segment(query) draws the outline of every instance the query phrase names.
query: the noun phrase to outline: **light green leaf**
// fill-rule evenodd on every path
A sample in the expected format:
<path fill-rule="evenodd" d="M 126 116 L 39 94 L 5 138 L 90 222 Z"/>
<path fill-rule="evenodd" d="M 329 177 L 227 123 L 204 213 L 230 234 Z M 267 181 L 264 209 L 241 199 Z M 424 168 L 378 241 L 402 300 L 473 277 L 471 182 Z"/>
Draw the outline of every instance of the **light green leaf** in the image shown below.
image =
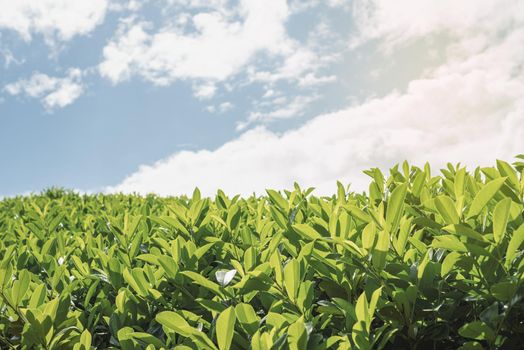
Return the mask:
<path fill-rule="evenodd" d="M 460 220 L 459 214 L 458 214 L 456 209 L 455 204 L 451 198 L 447 196 L 443 195 L 435 198 L 434 202 L 437 210 L 447 224 L 458 224 Z"/>
<path fill-rule="evenodd" d="M 288 344 L 290 350 L 301 350 L 307 348 L 308 337 L 305 325 L 302 319 L 298 319 L 298 320 L 290 325 L 287 332 L 288 336 Z"/>
<path fill-rule="evenodd" d="M 473 200 L 470 206 L 468 213 L 468 217 L 472 217 L 478 215 L 481 211 L 493 197 L 497 193 L 504 183 L 506 179 L 505 177 L 501 178 L 498 178 L 491 181 L 484 185 L 476 195 Z"/>
<path fill-rule="evenodd" d="M 468 251 L 467 247 L 456 237 L 452 235 L 442 235 L 440 236 L 435 236 L 431 245 L 434 248 L 441 248 L 453 251 L 466 252 Z"/>
<path fill-rule="evenodd" d="M 372 220 L 370 216 L 368 214 L 358 207 L 354 205 L 347 205 L 346 207 L 350 214 L 351 215 L 356 218 L 366 223 L 368 223 Z"/>
<path fill-rule="evenodd" d="M 251 336 L 258 330 L 260 321 L 259 317 L 256 314 L 253 308 L 250 304 L 240 303 L 235 306 L 235 312 L 237 319 L 242 326 L 246 331 Z"/>
<path fill-rule="evenodd" d="M 177 313 L 170 311 L 164 311 L 156 315 L 155 320 L 163 326 L 185 337 L 189 337 L 194 332 L 194 328 L 190 326 L 188 322 L 181 316 Z"/>
<path fill-rule="evenodd" d="M 384 230 L 379 232 L 378 237 L 377 243 L 373 249 L 372 254 L 373 254 L 372 259 L 373 266 L 380 270 L 385 267 L 387 255 L 389 251 L 390 243 L 390 235 L 388 231 Z"/>
<path fill-rule="evenodd" d="M 512 202 L 510 198 L 506 198 L 497 203 L 493 212 L 493 228 L 494 240 L 498 243 L 502 238 L 505 232 L 508 221 L 509 216 Z"/>
<path fill-rule="evenodd" d="M 522 224 L 518 229 L 514 231 L 508 245 L 506 253 L 506 260 L 505 264 L 507 268 L 510 266 L 518 250 L 524 241 L 524 224 Z"/>
<path fill-rule="evenodd" d="M 304 238 L 311 240 L 320 239 L 322 239 L 322 237 L 314 228 L 309 225 L 305 224 L 295 224 L 291 226 L 293 227 L 293 229 Z"/>
<path fill-rule="evenodd" d="M 465 225 L 457 224 L 453 225 L 449 225 L 443 228 L 445 231 L 470 238 L 483 242 L 487 241 L 486 240 L 483 235 L 477 232 L 469 227 Z"/>
<path fill-rule="evenodd" d="M 407 191 L 407 184 L 402 184 L 393 190 L 388 200 L 386 214 L 386 226 L 390 233 L 396 232 L 403 210 Z"/>
<path fill-rule="evenodd" d="M 231 343 L 233 338 L 235 322 L 236 322 L 236 317 L 234 308 L 231 306 L 225 310 L 218 316 L 216 324 L 216 334 L 219 350 L 225 350 L 230 349 Z"/>
<path fill-rule="evenodd" d="M 285 266 L 283 271 L 284 275 L 284 284 L 287 294 L 292 301 L 295 301 L 299 288 L 300 282 L 300 266 L 299 262 L 295 259 L 291 259 Z"/>
<path fill-rule="evenodd" d="M 456 262 L 461 258 L 461 254 L 455 251 L 452 251 L 445 257 L 442 263 L 441 270 L 441 277 L 444 278 L 456 267 Z"/>
<path fill-rule="evenodd" d="M 278 192 L 274 190 L 268 189 L 266 191 L 272 202 L 282 209 L 284 211 L 283 212 L 287 213 L 289 209 L 289 206 L 287 200 L 283 198 L 281 194 Z"/>
<path fill-rule="evenodd" d="M 164 270 L 169 278 L 174 279 L 176 276 L 178 272 L 178 265 L 175 260 L 171 257 L 170 256 L 162 255 L 157 258 L 158 263 Z"/>
<path fill-rule="evenodd" d="M 218 295 L 222 295 L 222 293 L 219 285 L 209 280 L 203 276 L 195 272 L 191 271 L 184 271 L 179 273 L 189 278 L 195 283 L 199 285 L 208 289 Z"/>
<path fill-rule="evenodd" d="M 29 288 L 30 278 L 30 272 L 24 269 L 19 272 L 18 279 L 14 281 L 11 293 L 12 300 L 17 307 L 25 296 Z"/>
<path fill-rule="evenodd" d="M 373 246 L 375 241 L 376 235 L 376 226 L 373 222 L 369 222 L 364 228 L 362 232 L 362 237 L 361 239 L 362 243 L 362 247 L 367 250 L 371 249 Z"/>
<path fill-rule="evenodd" d="M 497 160 L 496 163 L 497 163 L 497 167 L 501 175 L 508 178 L 508 181 L 515 190 L 519 191 L 520 186 L 518 177 L 514 169 L 511 165 L 506 162 L 501 160 Z"/>
<path fill-rule="evenodd" d="M 89 331 L 87 329 L 83 331 L 80 337 L 80 342 L 84 349 L 89 350 L 91 346 L 92 338 L 92 337 Z"/>
<path fill-rule="evenodd" d="M 32 293 L 29 302 L 28 307 L 34 309 L 38 307 L 44 303 L 45 301 L 47 291 L 46 286 L 46 285 L 42 283 L 37 286 Z"/>

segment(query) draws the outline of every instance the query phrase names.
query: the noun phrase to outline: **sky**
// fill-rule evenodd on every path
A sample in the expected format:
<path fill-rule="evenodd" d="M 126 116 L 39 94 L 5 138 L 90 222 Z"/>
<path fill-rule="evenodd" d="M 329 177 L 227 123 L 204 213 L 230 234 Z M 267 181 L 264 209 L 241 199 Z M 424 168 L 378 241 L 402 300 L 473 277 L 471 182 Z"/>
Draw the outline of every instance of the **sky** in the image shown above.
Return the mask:
<path fill-rule="evenodd" d="M 385 170 L 404 160 L 420 166 L 429 161 L 436 170 L 449 162 L 460 162 L 469 167 L 494 165 L 496 159 L 511 160 L 524 150 L 524 1 L 514 0 L 287 0 L 16 0 L 0 0 L 0 196 L 23 194 L 58 186 L 83 192 L 116 192 L 169 195 L 189 194 L 197 185 L 205 195 L 212 195 L 220 188 L 231 194 L 263 193 L 265 188 L 290 189 L 295 181 L 304 187 L 315 186 L 317 195 L 333 193 L 337 179 L 361 192 L 370 182 L 362 171 L 375 166 Z"/>

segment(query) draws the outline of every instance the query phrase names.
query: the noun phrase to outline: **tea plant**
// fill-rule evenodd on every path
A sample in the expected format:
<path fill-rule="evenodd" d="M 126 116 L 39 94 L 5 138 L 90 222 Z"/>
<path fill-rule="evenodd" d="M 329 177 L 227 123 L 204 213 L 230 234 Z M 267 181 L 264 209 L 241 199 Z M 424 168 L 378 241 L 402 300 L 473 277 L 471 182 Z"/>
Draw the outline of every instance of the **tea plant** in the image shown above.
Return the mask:
<path fill-rule="evenodd" d="M 363 194 L 351 192 L 339 183 L 336 196 L 318 197 L 296 185 L 293 191 L 267 190 L 266 197 L 230 198 L 219 190 L 214 198 L 203 198 L 197 189 L 191 197 L 167 198 L 126 195 L 80 195 L 54 188 L 38 195 L 4 199 L 0 204 L 0 347 L 4 349 L 254 349 L 517 349 L 524 345 L 524 255 L 522 249 L 524 238 L 524 155 L 512 165 L 499 160 L 493 168 L 478 168 L 471 172 L 452 164 L 435 176 L 428 165 L 420 168 L 405 164 L 392 168 L 387 179 L 378 168 L 364 172 L 371 177 L 370 190 Z"/>

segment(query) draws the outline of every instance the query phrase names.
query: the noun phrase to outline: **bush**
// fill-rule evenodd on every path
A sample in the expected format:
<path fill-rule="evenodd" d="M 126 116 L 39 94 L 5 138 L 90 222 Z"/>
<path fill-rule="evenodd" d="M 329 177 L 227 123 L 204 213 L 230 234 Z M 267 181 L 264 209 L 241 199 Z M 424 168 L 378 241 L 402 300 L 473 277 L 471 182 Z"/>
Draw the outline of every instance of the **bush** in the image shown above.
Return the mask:
<path fill-rule="evenodd" d="M 279 192 L 269 189 L 265 197 L 229 198 L 220 190 L 214 199 L 202 198 L 197 189 L 191 197 L 169 198 L 116 195 L 81 195 L 56 189 L 42 194 L 1 200 L 0 204 L 0 348 L 21 349 L 249 349 L 516 349 L 524 345 L 524 255 L 521 249 L 524 238 L 523 196 L 524 190 L 523 164 L 498 161 L 496 167 L 478 169 L 469 174 L 463 167 L 449 165 L 439 176 L 432 176 L 430 167 L 394 167 L 386 180 L 378 168 L 365 171 L 372 179 L 367 195 L 349 192 L 340 183 L 336 196 L 314 197 L 311 189 Z"/>

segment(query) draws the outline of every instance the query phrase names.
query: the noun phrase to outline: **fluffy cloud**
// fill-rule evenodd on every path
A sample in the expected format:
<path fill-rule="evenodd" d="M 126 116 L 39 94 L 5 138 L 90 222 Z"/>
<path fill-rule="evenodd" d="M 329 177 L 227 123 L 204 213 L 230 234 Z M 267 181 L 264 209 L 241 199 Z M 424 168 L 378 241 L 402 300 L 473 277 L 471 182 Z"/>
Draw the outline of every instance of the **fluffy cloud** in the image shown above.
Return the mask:
<path fill-rule="evenodd" d="M 257 52 L 264 50 L 272 54 L 277 54 L 292 50 L 292 44 L 286 35 L 284 22 L 288 16 L 288 10 L 285 0 L 273 0 L 266 2 L 242 1 L 238 10 L 243 21 L 232 19 L 227 15 L 217 11 L 200 12 L 191 17 L 191 22 L 197 33 L 186 33 L 181 29 L 166 27 L 154 34 L 149 34 L 147 23 L 127 23 L 114 40 L 104 48 L 104 60 L 100 65 L 100 73 L 115 83 L 127 79 L 132 74 L 141 75 L 146 79 L 160 85 L 168 84 L 175 80 L 192 78 L 203 79 L 225 80 L 247 64 Z"/>
<path fill-rule="evenodd" d="M 193 86 L 194 95 L 199 99 L 203 100 L 212 98 L 215 95 L 217 88 L 215 84 L 211 82 L 209 82 L 202 84 L 198 85 L 198 84 Z"/>
<path fill-rule="evenodd" d="M 49 111 L 58 108 L 62 108 L 70 104 L 80 97 L 84 90 L 82 83 L 82 71 L 78 69 L 70 69 L 64 78 L 53 77 L 40 73 L 35 73 L 28 79 L 23 79 L 5 86 L 4 91 L 12 95 L 26 95 L 27 97 L 39 99 L 45 108 Z"/>
<path fill-rule="evenodd" d="M 289 188 L 295 180 L 306 186 L 316 186 L 319 193 L 329 193 L 334 190 L 336 180 L 353 183 L 354 188 L 364 190 L 368 181 L 360 171 L 365 168 L 377 166 L 385 168 L 405 159 L 421 165 L 428 160 L 436 166 L 459 161 L 467 165 L 491 165 L 496 158 L 510 159 L 524 149 L 524 51 L 520 49 L 524 38 L 524 27 L 519 10 L 520 3 L 501 0 L 496 12 L 489 1 L 482 3 L 479 10 L 469 5 L 479 2 L 454 2 L 404 1 L 400 4 L 377 0 L 358 3 L 368 6 L 366 16 L 376 27 L 364 25 L 360 27 L 360 38 L 380 40 L 382 44 L 393 48 L 404 42 L 446 32 L 454 37 L 445 47 L 448 53 L 446 62 L 437 67 L 428 67 L 423 76 L 410 82 L 405 92 L 393 92 L 383 97 L 370 99 L 337 112 L 316 117 L 297 129 L 282 133 L 276 133 L 260 127 L 247 131 L 238 138 L 214 150 L 184 151 L 149 166 L 144 166 L 108 191 L 139 192 L 153 192 L 166 195 L 188 193 L 197 185 L 207 194 L 213 194 L 219 188 L 235 193 L 249 194 L 255 191 L 260 194 L 264 188 Z M 467 10 L 474 12 L 465 15 L 464 21 L 460 20 L 461 12 Z M 430 25 L 418 16 L 431 18 Z M 356 16 L 363 16 L 360 8 Z M 484 16 L 493 11 L 492 17 Z"/>
<path fill-rule="evenodd" d="M 13 64 L 18 65 L 25 63 L 23 59 L 17 59 L 9 49 L 0 48 L 0 57 L 1 55 L 4 61 L 4 68 L 7 69 Z"/>
<path fill-rule="evenodd" d="M 433 34 L 445 34 L 460 38 L 474 39 L 486 34 L 495 37 L 505 30 L 509 29 L 516 25 L 521 25 L 524 20 L 524 2 L 511 0 L 464 0 L 460 1 L 448 0 L 401 0 L 397 1 L 381 0 L 355 0 L 353 4 L 353 12 L 358 34 L 353 37 L 353 46 L 357 45 L 373 39 L 384 39 L 385 48 L 390 49 L 394 46 L 408 42 Z"/>
<path fill-rule="evenodd" d="M 56 39 L 66 41 L 78 35 L 84 35 L 90 32 L 99 24 L 103 21 L 108 5 L 108 0 L 40 0 L 36 1 L 30 0 L 0 0 L 0 29 L 6 29 L 18 32 L 25 40 L 30 40 L 33 33 L 43 34 L 49 42 Z"/>
<path fill-rule="evenodd" d="M 322 55 L 289 36 L 285 25 L 291 14 L 286 0 L 253 1 L 241 0 L 233 4 L 227 1 L 174 0 L 168 2 L 177 9 L 172 23 L 159 29 L 154 29 L 151 23 L 132 19 L 123 20 L 118 32 L 103 50 L 103 60 L 99 66 L 100 74 L 115 84 L 127 80 L 134 76 L 139 76 L 158 85 L 168 85 L 177 80 L 195 80 L 203 83 L 198 86 L 204 89 L 194 89 L 196 98 L 213 97 L 215 90 L 207 88 L 235 77 L 241 73 L 249 72 L 250 82 L 275 82 L 279 80 L 297 80 L 310 73 L 310 79 L 299 84 L 313 84 L 333 81 L 331 77 L 317 77 L 316 73 L 332 56 Z M 264 62 L 264 68 L 270 66 L 269 71 L 264 71 L 258 66 L 259 61 Z M 195 8 L 199 9 L 191 16 L 187 11 Z"/>
<path fill-rule="evenodd" d="M 319 99 L 319 95 L 310 95 L 300 96 L 301 95 L 294 97 L 290 102 L 283 96 L 277 97 L 270 102 L 269 105 L 276 106 L 285 104 L 285 106 L 264 112 L 259 111 L 253 112 L 250 114 L 248 119 L 244 122 L 240 122 L 237 126 L 237 130 L 241 130 L 258 121 L 263 121 L 268 122 L 277 119 L 285 119 L 298 117 L 303 115 L 305 110 L 315 101 Z M 267 106 L 268 104 L 264 103 L 259 106 Z"/>
<path fill-rule="evenodd" d="M 221 103 L 217 106 L 213 105 L 207 106 L 206 109 L 209 113 L 215 113 L 222 114 L 227 112 L 234 108 L 234 105 L 230 102 L 224 102 L 222 103 Z"/>

